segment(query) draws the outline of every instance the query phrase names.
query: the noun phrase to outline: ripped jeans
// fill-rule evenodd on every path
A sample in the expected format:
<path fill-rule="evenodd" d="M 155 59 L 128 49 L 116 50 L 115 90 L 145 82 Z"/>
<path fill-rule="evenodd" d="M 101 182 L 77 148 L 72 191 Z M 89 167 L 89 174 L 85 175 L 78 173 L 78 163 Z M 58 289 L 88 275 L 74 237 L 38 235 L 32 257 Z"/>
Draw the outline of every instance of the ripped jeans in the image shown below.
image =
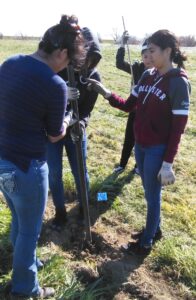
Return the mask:
<path fill-rule="evenodd" d="M 12 286 L 12 293 L 20 294 L 30 296 L 38 295 L 40 292 L 40 287 L 38 282 L 37 273 L 36 245 L 40 234 L 43 216 L 47 199 L 48 191 L 48 167 L 45 161 L 32 160 L 27 173 L 23 172 L 15 165 L 11 162 L 0 158 L 0 189 L 4 196 L 11 211 L 12 216 L 11 231 L 11 240 L 13 247 L 13 263 Z"/>

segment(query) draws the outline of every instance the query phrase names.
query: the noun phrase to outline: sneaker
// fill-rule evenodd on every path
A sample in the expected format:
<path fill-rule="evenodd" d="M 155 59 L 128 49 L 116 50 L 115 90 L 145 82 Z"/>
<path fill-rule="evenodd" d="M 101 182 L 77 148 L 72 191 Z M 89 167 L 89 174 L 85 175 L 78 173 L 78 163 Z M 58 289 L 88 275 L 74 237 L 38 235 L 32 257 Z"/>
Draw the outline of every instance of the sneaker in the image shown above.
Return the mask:
<path fill-rule="evenodd" d="M 66 225 L 67 219 L 67 213 L 65 208 L 63 209 L 56 209 L 56 213 L 51 225 L 51 228 L 55 230 L 59 231 L 63 228 L 62 227 Z"/>
<path fill-rule="evenodd" d="M 126 169 L 124 167 L 120 166 L 117 167 L 112 171 L 117 174 L 123 173 L 122 172 Z"/>
<path fill-rule="evenodd" d="M 40 294 L 38 298 L 39 300 L 39 298 L 42 299 L 47 299 L 54 296 L 55 292 L 54 288 L 48 287 L 45 287 L 41 288 Z"/>
<path fill-rule="evenodd" d="M 142 229 L 138 231 L 133 231 L 131 234 L 131 238 L 136 240 L 141 238 L 141 237 L 143 233 L 145 228 L 143 226 Z"/>
<path fill-rule="evenodd" d="M 48 287 L 43 287 L 45 288 L 41 288 L 40 291 L 39 295 L 32 296 L 28 296 L 16 293 L 11 293 L 10 296 L 10 300 L 20 300 L 25 299 L 23 300 L 28 299 L 47 299 L 54 296 L 55 292 L 54 288 Z"/>
<path fill-rule="evenodd" d="M 125 253 L 135 255 L 144 255 L 144 256 L 148 255 L 151 251 L 152 247 L 150 246 L 141 246 L 139 242 L 139 240 L 135 242 L 129 242 L 128 244 L 124 245 L 121 246 L 121 250 Z"/>
<path fill-rule="evenodd" d="M 160 240 L 163 236 L 162 230 L 159 228 L 155 235 L 153 239 L 153 243 L 155 243 L 155 242 Z"/>
<path fill-rule="evenodd" d="M 141 237 L 143 233 L 145 228 L 143 227 L 140 231 L 136 231 L 131 233 L 131 238 L 136 240 L 141 238 Z M 163 234 L 161 229 L 158 229 L 158 230 L 155 235 L 153 239 L 153 243 L 154 243 L 159 240 L 163 237 Z"/>

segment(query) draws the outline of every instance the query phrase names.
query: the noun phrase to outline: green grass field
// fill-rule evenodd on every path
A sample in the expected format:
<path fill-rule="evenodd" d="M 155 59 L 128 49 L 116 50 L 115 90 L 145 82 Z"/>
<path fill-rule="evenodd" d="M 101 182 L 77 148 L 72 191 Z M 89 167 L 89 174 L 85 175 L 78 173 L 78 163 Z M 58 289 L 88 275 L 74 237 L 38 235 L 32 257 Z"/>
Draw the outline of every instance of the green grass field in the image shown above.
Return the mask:
<path fill-rule="evenodd" d="M 160 273 L 163 277 L 165 284 L 173 288 L 177 296 L 173 298 L 151 298 L 152 299 L 194 299 L 196 294 L 196 171 L 195 139 L 196 135 L 196 107 L 195 103 L 196 91 L 196 48 L 184 49 L 188 55 L 188 60 L 186 67 L 191 83 L 192 89 L 190 115 L 186 131 L 182 138 L 180 148 L 175 160 L 174 167 L 177 179 L 174 185 L 164 188 L 162 206 L 162 218 L 164 238 L 156 244 L 150 256 L 146 258 L 142 264 L 143 268 L 153 276 Z M 137 229 L 144 225 L 146 209 L 140 177 L 132 175 L 131 171 L 134 165 L 134 159 L 132 155 L 125 171 L 116 178 L 112 173 L 113 168 L 119 161 L 124 136 L 127 114 L 113 108 L 100 96 L 92 113 L 88 131 L 88 165 L 91 187 L 90 201 L 92 212 L 97 208 L 96 198 L 97 192 L 108 192 L 108 203 L 101 207 L 99 203 L 100 213 L 93 224 L 93 230 L 105 242 L 106 230 L 108 236 L 117 239 L 117 249 L 118 247 L 118 240 L 122 237 L 119 232 L 129 239 L 128 234 L 132 228 Z M 72 249 L 66 252 L 67 247 L 58 247 L 51 243 L 50 231 L 47 231 L 47 222 L 51 214 L 45 218 L 45 232 L 49 233 L 44 238 L 47 242 L 39 244 L 38 251 L 39 255 L 49 259 L 49 263 L 39 274 L 41 285 L 52 286 L 56 289 L 56 295 L 54 299 L 81 299 L 85 300 L 102 299 L 150 299 L 150 293 L 146 298 L 132 290 L 123 294 L 122 298 L 117 298 L 123 291 L 122 287 L 125 282 L 120 285 L 114 280 L 105 280 L 104 272 L 99 272 L 97 255 L 72 256 Z M 98 68 L 101 73 L 102 81 L 107 87 L 125 97 L 129 95 L 130 85 L 130 75 L 115 69 L 115 56 L 117 47 L 113 45 L 102 44 L 103 58 Z M 11 247 L 9 243 L 9 234 L 10 214 L 2 198 L 0 204 L 0 283 L 2 287 L 11 275 Z M 0 40 L 0 63 L 9 56 L 16 53 L 30 53 L 36 49 L 37 41 L 22 41 Z M 83 280 L 76 273 L 76 264 L 88 267 L 99 274 L 93 282 Z M 65 156 L 64 161 L 64 182 L 66 191 L 74 191 L 73 179 Z M 140 54 L 136 48 L 131 49 L 131 57 L 139 60 Z M 0 299 L 4 298 L 3 294 L 0 289 Z M 113 257 L 108 254 L 112 263 Z M 64 242 L 66 246 L 66 231 Z M 137 284 L 140 288 L 140 278 Z M 118 261 L 118 256 L 113 260 Z"/>

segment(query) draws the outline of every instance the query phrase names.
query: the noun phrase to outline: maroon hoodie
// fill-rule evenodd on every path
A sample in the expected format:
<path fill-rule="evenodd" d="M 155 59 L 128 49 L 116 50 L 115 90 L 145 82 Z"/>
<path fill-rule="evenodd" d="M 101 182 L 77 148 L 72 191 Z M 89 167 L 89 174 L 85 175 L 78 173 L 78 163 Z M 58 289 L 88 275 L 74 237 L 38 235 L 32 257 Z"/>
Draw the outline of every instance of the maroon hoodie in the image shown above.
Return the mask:
<path fill-rule="evenodd" d="M 143 146 L 150 146 L 162 144 L 166 144 L 167 146 L 164 158 L 165 161 L 172 163 L 175 155 L 176 155 L 181 135 L 184 131 L 188 116 L 189 104 L 189 97 L 190 85 L 184 70 L 176 68 L 174 68 L 162 76 L 159 75 L 156 69 L 147 70 L 143 75 L 137 86 L 133 90 L 131 94 L 127 100 L 125 100 L 113 93 L 109 99 L 108 99 L 111 106 L 116 107 L 124 111 L 129 112 L 136 107 L 136 117 L 134 125 L 135 142 Z"/>

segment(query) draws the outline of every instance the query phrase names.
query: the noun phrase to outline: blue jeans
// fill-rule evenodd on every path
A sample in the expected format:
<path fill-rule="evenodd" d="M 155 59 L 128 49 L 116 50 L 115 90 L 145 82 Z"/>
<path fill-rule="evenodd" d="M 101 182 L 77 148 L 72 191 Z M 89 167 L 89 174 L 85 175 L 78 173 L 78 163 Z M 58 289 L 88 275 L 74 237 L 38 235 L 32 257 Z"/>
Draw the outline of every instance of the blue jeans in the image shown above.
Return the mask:
<path fill-rule="evenodd" d="M 75 182 L 77 191 L 77 195 L 80 205 L 82 205 L 81 195 L 80 188 L 80 181 L 77 162 L 76 150 L 76 146 L 73 142 L 70 136 L 66 136 L 66 137 L 62 139 L 56 143 L 52 143 L 48 142 L 47 149 L 47 158 L 49 169 L 49 185 L 53 199 L 54 204 L 57 209 L 63 209 L 65 201 L 64 193 L 64 189 L 62 176 L 63 166 L 63 148 L 65 147 L 66 152 Z M 89 177 L 86 164 L 87 152 L 87 138 L 85 133 L 82 142 L 82 148 L 84 161 L 85 175 L 88 190 L 89 188 Z"/>
<path fill-rule="evenodd" d="M 37 275 L 38 260 L 36 256 L 36 245 L 40 234 L 43 216 L 46 204 L 48 193 L 48 168 L 47 163 L 36 160 L 32 160 L 27 174 L 22 171 L 15 165 L 9 161 L 0 158 L 0 189 L 4 196 L 11 211 L 12 216 L 11 231 L 11 240 L 14 252 L 13 257 L 12 291 L 14 293 L 30 296 L 37 295 L 40 293 L 40 288 Z"/>
<path fill-rule="evenodd" d="M 164 152 L 165 154 L 166 145 L 160 145 L 145 147 L 141 146 L 137 144 L 135 146 L 135 156 L 137 164 L 141 177 L 144 190 L 145 196 L 147 203 L 147 211 L 146 226 L 143 234 L 141 240 L 141 246 L 147 246 L 152 245 L 153 239 L 160 225 L 160 220 L 161 198 L 161 185 L 157 177 L 159 171 L 161 167 L 163 160 Z"/>

